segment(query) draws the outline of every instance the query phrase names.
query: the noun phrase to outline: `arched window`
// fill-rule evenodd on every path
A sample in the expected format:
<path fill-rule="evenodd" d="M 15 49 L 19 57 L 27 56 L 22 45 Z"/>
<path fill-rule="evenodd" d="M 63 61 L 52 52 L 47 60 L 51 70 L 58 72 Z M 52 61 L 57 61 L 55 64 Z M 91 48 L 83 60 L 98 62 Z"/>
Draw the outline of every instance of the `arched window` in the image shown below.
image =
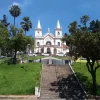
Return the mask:
<path fill-rule="evenodd" d="M 37 46 L 41 45 L 39 44 L 41 43 L 37 42 Z"/>
<path fill-rule="evenodd" d="M 51 45 L 51 43 L 52 42 L 48 41 L 47 40 L 46 45 Z"/>
<path fill-rule="evenodd" d="M 60 35 L 60 32 L 58 32 L 58 35 Z"/>
<path fill-rule="evenodd" d="M 58 42 L 58 46 L 60 46 L 60 42 Z"/>

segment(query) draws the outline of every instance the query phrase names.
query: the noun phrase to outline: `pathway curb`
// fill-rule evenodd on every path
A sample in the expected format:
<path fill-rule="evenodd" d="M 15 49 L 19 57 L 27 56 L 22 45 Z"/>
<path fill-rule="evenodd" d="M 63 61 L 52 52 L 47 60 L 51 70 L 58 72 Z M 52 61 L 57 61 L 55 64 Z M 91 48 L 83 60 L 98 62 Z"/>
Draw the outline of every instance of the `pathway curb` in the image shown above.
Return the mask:
<path fill-rule="evenodd" d="M 88 95 L 84 89 L 83 88 L 79 81 L 79 79 L 78 79 L 76 74 L 71 65 L 71 63 L 68 64 L 76 78 L 79 84 L 86 96 L 87 98 L 88 96 Z"/>
<path fill-rule="evenodd" d="M 24 99 L 28 99 L 29 100 L 29 99 L 33 100 L 37 100 L 37 96 L 33 95 L 0 95 L 0 100 L 4 100 L 8 99 L 6 100 L 16 99 L 20 99 L 20 100 Z"/>

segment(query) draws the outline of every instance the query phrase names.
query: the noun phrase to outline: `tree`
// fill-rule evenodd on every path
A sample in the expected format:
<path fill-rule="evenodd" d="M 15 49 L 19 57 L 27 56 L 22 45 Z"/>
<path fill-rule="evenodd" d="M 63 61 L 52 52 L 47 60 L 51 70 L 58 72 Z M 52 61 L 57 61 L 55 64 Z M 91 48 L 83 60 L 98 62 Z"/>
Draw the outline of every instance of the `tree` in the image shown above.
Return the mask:
<path fill-rule="evenodd" d="M 1 21 L 5 26 L 6 27 L 7 27 L 11 24 L 7 22 L 7 16 L 5 15 L 3 15 L 3 19 Z"/>
<path fill-rule="evenodd" d="M 78 28 L 80 27 L 77 27 L 74 32 L 74 34 L 72 29 L 70 36 L 69 40 L 70 38 L 70 42 L 74 47 L 75 45 L 74 51 L 76 55 L 77 52 L 79 56 L 82 56 L 86 58 L 87 59 L 87 63 L 86 64 L 87 68 L 90 73 L 91 74 L 93 83 L 92 88 L 92 94 L 95 95 L 96 95 L 96 71 L 100 66 L 98 62 L 98 60 L 100 56 L 100 32 L 95 32 L 97 33 L 90 32 L 89 28 L 88 30 L 84 30 L 83 31 L 82 27 Z M 85 20 L 82 21 L 86 23 L 83 23 L 84 27 L 83 28 L 85 29 L 87 27 L 86 24 L 87 20 L 83 21 Z M 87 18 L 89 18 L 88 16 Z"/>
<path fill-rule="evenodd" d="M 72 58 L 72 56 L 74 52 L 73 51 L 73 47 L 75 47 L 71 44 L 70 37 L 71 39 L 70 35 L 65 33 L 62 39 L 61 38 L 62 42 L 66 42 L 66 45 L 70 46 L 69 47 L 69 54 Z"/>
<path fill-rule="evenodd" d="M 4 47 L 7 42 L 8 41 L 6 41 L 9 35 L 9 33 L 7 27 L 5 27 L 5 26 L 1 21 L 0 24 L 0 57 L 1 55 L 1 51 L 2 47 Z"/>
<path fill-rule="evenodd" d="M 22 28 L 23 28 L 25 32 L 25 36 L 26 35 L 26 31 L 30 31 L 28 30 L 32 28 L 32 22 L 31 22 L 29 17 L 24 17 L 23 20 L 24 21 L 20 23 Z"/>
<path fill-rule="evenodd" d="M 86 25 L 89 20 L 90 19 L 88 15 L 84 15 L 84 17 L 83 15 L 81 19 L 80 17 L 80 21 L 84 26 L 86 29 Z"/>
<path fill-rule="evenodd" d="M 96 71 L 98 67 L 99 69 L 100 66 L 98 62 L 98 58 L 100 55 L 100 33 L 93 33 L 85 32 L 81 32 L 77 34 L 75 35 L 77 36 L 73 37 L 74 39 L 72 43 L 74 44 L 76 48 L 75 47 L 76 50 L 74 51 L 78 51 L 76 53 L 78 52 L 79 55 L 85 57 L 87 60 L 87 64 L 86 65 L 88 69 L 88 70 L 90 73 L 92 77 L 93 83 L 92 92 L 95 96 L 96 94 Z M 97 63 L 97 65 L 95 68 L 95 63 Z M 93 62 L 90 62 L 91 61 Z"/>
<path fill-rule="evenodd" d="M 34 38 L 32 38 L 29 36 L 27 36 L 27 47 L 28 47 L 26 52 L 29 53 L 28 49 L 29 51 L 30 49 L 33 53 L 34 51 Z"/>
<path fill-rule="evenodd" d="M 10 44 L 9 42 L 10 46 L 10 48 L 13 52 L 14 50 L 14 56 L 13 63 L 16 64 L 16 55 L 17 51 L 25 51 L 27 47 L 28 44 L 32 45 L 33 43 L 33 39 L 30 37 L 26 37 L 24 34 L 23 29 L 20 29 L 19 27 L 19 29 L 13 26 L 10 26 L 10 30 L 11 28 L 10 33 L 10 42 L 9 40 Z"/>
<path fill-rule="evenodd" d="M 94 33 L 99 32 L 100 32 L 100 21 L 97 19 L 96 21 L 92 20 L 90 23 L 90 28 L 89 26 L 90 31 Z"/>
<path fill-rule="evenodd" d="M 62 41 L 66 41 L 66 43 L 69 47 L 69 53 L 71 57 L 72 57 L 72 56 L 75 52 L 74 53 L 75 49 L 74 51 L 75 46 L 71 43 L 71 36 L 75 34 L 78 30 L 78 26 L 79 28 L 77 21 L 73 21 L 73 22 L 69 24 L 68 29 L 69 27 L 70 36 L 69 34 L 65 34 L 63 38 L 62 37 Z"/>
<path fill-rule="evenodd" d="M 77 21 L 72 21 L 74 22 L 70 23 L 69 27 L 68 25 L 69 31 L 72 35 L 73 34 L 75 33 L 78 26 L 78 25 Z"/>
<path fill-rule="evenodd" d="M 12 5 L 9 11 L 10 13 L 14 18 L 14 27 L 15 25 L 15 18 L 19 16 L 21 14 L 21 10 L 18 5 Z"/>

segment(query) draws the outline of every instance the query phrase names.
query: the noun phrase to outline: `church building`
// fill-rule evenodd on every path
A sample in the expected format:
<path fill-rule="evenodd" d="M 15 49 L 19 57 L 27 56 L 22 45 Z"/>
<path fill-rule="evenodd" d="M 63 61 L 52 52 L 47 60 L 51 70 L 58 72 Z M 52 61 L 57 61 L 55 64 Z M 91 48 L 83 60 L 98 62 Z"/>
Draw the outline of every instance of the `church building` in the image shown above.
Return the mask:
<path fill-rule="evenodd" d="M 40 20 L 38 20 L 38 23 L 36 28 L 35 29 L 35 44 L 34 53 L 49 53 L 53 55 L 56 55 L 56 53 L 61 53 L 61 52 L 65 54 L 70 51 L 69 50 L 69 49 L 67 45 L 65 44 L 67 43 L 63 43 L 61 40 L 63 36 L 62 35 L 62 28 L 61 28 L 59 20 L 58 19 L 54 34 L 51 33 L 49 27 L 48 30 L 43 36 L 42 30 L 41 23 L 40 25 Z"/>

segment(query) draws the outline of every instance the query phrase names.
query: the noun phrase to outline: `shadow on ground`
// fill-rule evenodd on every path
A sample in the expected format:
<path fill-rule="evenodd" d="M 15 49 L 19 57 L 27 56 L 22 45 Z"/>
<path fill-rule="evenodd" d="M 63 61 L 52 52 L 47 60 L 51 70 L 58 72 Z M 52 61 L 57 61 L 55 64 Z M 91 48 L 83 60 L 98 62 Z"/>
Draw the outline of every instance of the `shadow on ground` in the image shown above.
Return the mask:
<path fill-rule="evenodd" d="M 50 84 L 53 86 L 57 86 L 58 84 L 58 89 L 54 90 L 51 91 L 59 92 L 59 97 L 62 98 L 66 98 L 68 100 L 68 99 L 73 100 L 82 100 L 86 98 L 86 96 L 84 92 L 77 81 L 76 76 L 75 78 L 74 74 L 70 74 L 67 78 L 64 78 L 58 77 L 58 81 L 56 81 Z"/>

